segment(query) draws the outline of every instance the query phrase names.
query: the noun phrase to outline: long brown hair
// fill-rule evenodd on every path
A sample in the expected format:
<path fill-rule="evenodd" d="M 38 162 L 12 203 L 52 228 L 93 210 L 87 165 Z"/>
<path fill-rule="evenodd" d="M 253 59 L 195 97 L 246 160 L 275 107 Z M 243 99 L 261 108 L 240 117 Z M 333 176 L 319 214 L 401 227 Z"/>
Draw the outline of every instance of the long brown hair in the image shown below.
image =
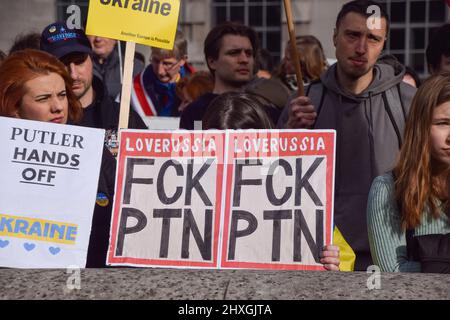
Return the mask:
<path fill-rule="evenodd" d="M 327 69 L 328 65 L 324 51 L 321 43 L 314 35 L 302 35 L 296 37 L 296 46 L 298 55 L 300 62 L 304 82 L 308 83 L 319 79 L 321 74 Z M 287 61 L 285 56 L 275 72 L 274 75 L 284 81 L 286 74 L 285 65 Z M 288 41 L 286 49 L 290 50 L 290 41 Z M 295 57 L 291 57 L 292 60 Z"/>
<path fill-rule="evenodd" d="M 14 52 L 3 61 L 0 65 L 0 115 L 4 116 L 13 117 L 16 115 L 21 103 L 22 98 L 25 93 L 25 83 L 30 80 L 42 75 L 47 75 L 51 73 L 55 73 L 61 76 L 65 83 L 69 114 L 67 118 L 73 122 L 79 121 L 82 116 L 82 108 L 80 103 L 71 89 L 73 81 L 66 70 L 65 66 L 55 57 L 45 52 L 31 49 Z"/>
<path fill-rule="evenodd" d="M 411 229 L 419 225 L 424 214 L 424 210 L 428 208 L 434 219 L 439 216 L 438 204 L 439 200 L 443 200 L 446 214 L 450 216 L 449 208 L 450 168 L 444 172 L 444 184 L 438 184 L 432 174 L 431 142 L 430 135 L 434 108 L 450 100 L 450 73 L 430 77 L 418 90 L 412 102 L 410 113 L 406 123 L 404 143 L 400 151 L 399 160 L 394 170 L 395 180 L 395 196 L 401 212 L 402 228 Z M 441 199 L 443 194 L 445 199 Z"/>
<path fill-rule="evenodd" d="M 300 62 L 302 70 L 307 78 L 311 81 L 319 79 L 321 74 L 326 70 L 327 66 L 327 61 L 324 53 L 323 48 L 319 40 L 315 37 L 311 35 L 298 36 L 296 42 L 297 49 L 300 54 Z"/>

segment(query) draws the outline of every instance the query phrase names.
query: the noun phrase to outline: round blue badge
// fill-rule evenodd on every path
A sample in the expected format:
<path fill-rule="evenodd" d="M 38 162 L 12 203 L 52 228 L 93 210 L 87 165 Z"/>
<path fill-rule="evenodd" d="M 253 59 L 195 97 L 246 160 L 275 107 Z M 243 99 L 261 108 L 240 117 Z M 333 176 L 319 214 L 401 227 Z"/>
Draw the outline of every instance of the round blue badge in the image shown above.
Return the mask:
<path fill-rule="evenodd" d="M 102 207 L 106 207 L 109 203 L 109 200 L 105 193 L 98 193 L 97 196 L 96 200 L 96 204 L 97 204 Z"/>

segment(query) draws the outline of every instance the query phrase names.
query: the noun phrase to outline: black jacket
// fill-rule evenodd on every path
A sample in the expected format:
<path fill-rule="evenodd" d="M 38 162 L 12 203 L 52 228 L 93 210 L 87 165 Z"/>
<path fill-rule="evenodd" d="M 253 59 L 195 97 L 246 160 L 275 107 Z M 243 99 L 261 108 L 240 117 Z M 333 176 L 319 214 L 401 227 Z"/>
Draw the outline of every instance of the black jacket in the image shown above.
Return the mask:
<path fill-rule="evenodd" d="M 92 84 L 95 94 L 95 99 L 92 104 L 83 109 L 83 117 L 79 124 L 79 125 L 87 127 L 101 128 L 106 130 L 117 129 L 119 120 L 120 105 L 109 97 L 106 88 L 100 79 L 95 76 L 94 75 Z M 130 107 L 130 113 L 128 127 L 134 129 L 146 129 L 147 127 L 137 113 Z"/>
<path fill-rule="evenodd" d="M 109 241 L 110 224 L 112 215 L 112 208 L 114 196 L 116 161 L 111 152 L 104 146 L 97 193 L 96 203 L 94 209 L 90 238 L 87 257 L 86 267 L 91 268 L 105 267 L 106 258 Z M 105 88 L 101 80 L 94 76 L 93 81 L 93 88 L 95 92 L 95 99 L 92 104 L 83 109 L 83 117 L 78 125 L 103 129 L 107 130 L 107 135 L 111 135 L 111 131 L 117 132 L 119 118 L 120 106 L 109 97 Z M 141 129 L 146 127 L 142 120 L 134 111 L 130 109 L 129 127 Z"/>
<path fill-rule="evenodd" d="M 112 216 L 112 208 L 114 196 L 116 161 L 109 151 L 104 146 L 103 152 L 95 206 L 92 221 L 91 231 L 88 249 L 86 267 L 89 268 L 98 268 L 106 266 L 106 259 L 109 242 L 110 225 Z"/>
<path fill-rule="evenodd" d="M 198 99 L 189 104 L 182 113 L 180 119 L 180 129 L 194 130 L 194 121 L 201 121 L 209 105 L 214 98 L 218 96 L 218 94 L 210 93 L 206 93 L 198 98 Z"/>

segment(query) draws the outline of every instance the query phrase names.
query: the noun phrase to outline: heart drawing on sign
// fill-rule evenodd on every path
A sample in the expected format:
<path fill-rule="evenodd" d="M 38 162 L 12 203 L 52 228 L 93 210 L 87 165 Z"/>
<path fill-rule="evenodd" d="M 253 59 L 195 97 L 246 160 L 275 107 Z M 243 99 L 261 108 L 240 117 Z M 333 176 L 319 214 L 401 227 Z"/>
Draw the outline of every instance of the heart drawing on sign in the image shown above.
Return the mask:
<path fill-rule="evenodd" d="M 8 246 L 9 242 L 8 240 L 4 240 L 4 241 L 0 239 L 0 248 L 6 248 L 4 247 Z"/>
<path fill-rule="evenodd" d="M 49 250 L 52 255 L 55 255 L 59 253 L 61 249 L 58 247 L 50 247 Z"/>
<path fill-rule="evenodd" d="M 29 243 L 24 243 L 24 245 L 23 245 L 26 250 L 29 251 L 33 250 L 36 246 L 35 244 Z"/>

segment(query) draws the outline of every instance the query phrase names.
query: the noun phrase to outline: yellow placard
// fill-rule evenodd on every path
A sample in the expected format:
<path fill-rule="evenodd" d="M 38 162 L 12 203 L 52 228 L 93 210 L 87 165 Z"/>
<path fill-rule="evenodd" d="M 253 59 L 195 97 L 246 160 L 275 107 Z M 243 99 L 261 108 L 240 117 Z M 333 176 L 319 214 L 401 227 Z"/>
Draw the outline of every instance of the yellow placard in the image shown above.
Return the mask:
<path fill-rule="evenodd" d="M 175 35 L 177 28 L 180 5 L 180 0 L 90 0 L 86 32 L 89 35 L 95 35 L 120 40 L 133 42 L 150 46 L 172 50 L 174 43 Z"/>

